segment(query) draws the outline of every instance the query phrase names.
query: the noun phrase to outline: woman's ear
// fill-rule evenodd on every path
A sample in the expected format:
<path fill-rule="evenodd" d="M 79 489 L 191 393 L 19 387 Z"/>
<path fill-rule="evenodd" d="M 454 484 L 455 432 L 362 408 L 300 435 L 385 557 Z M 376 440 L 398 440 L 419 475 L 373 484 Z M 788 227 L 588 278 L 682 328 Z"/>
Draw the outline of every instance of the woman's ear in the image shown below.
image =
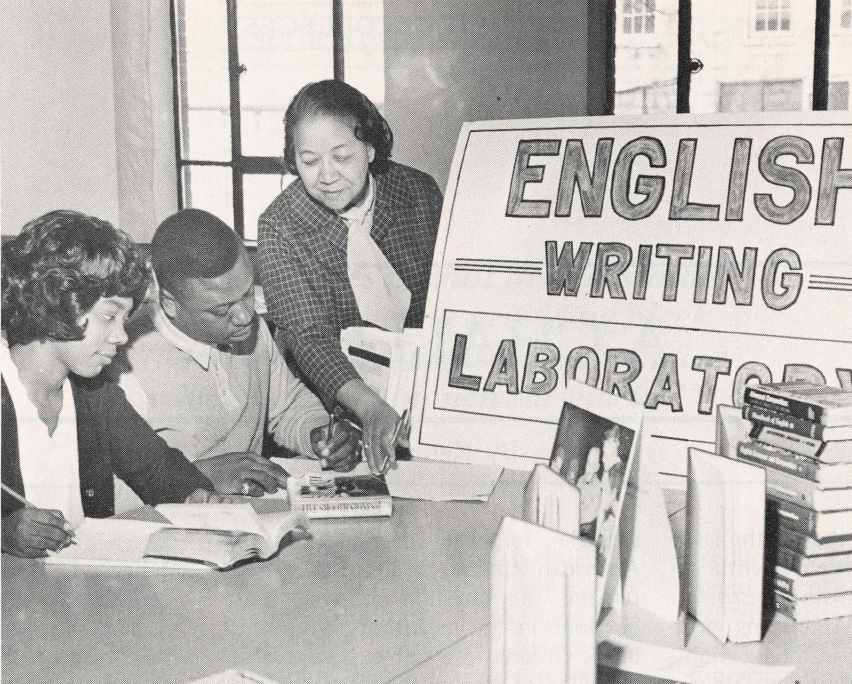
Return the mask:
<path fill-rule="evenodd" d="M 375 149 L 372 145 L 368 145 L 369 150 L 368 152 L 369 162 L 367 163 L 371 163 L 374 161 L 375 155 Z"/>
<path fill-rule="evenodd" d="M 160 296 L 159 298 L 161 307 L 168 318 L 173 320 L 176 316 L 176 312 L 177 302 L 171 293 L 161 287 L 159 291 Z"/>

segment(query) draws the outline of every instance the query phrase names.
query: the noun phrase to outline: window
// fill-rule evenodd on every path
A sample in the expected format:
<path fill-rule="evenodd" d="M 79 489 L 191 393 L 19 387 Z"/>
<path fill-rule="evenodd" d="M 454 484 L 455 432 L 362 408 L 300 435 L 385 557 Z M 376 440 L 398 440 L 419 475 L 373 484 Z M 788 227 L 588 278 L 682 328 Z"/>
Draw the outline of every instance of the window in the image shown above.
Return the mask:
<path fill-rule="evenodd" d="M 802 98 L 803 84 L 801 80 L 785 80 L 781 81 L 772 81 L 725 83 L 720 84 L 720 99 L 718 111 L 723 112 L 797 111 L 802 109 Z"/>
<path fill-rule="evenodd" d="M 181 207 L 203 208 L 218 216 L 251 243 L 257 240 L 257 218 L 292 178 L 284 172 L 282 161 L 284 138 L 283 118 L 287 105 L 299 89 L 308 82 L 343 76 L 381 107 L 384 100 L 384 46 L 382 0 L 301 0 L 297 3 L 272 0 L 173 0 L 173 20 L 178 181 Z"/>
<path fill-rule="evenodd" d="M 791 0 L 755 0 L 753 27 L 754 32 L 759 35 L 789 33 L 792 27 L 791 12 Z"/>
<path fill-rule="evenodd" d="M 653 34 L 655 30 L 655 8 L 656 0 L 623 0 L 622 13 L 622 29 L 624 34 Z"/>
<path fill-rule="evenodd" d="M 836 18 L 836 27 L 838 31 L 847 32 L 852 31 L 852 0 L 839 0 Z"/>

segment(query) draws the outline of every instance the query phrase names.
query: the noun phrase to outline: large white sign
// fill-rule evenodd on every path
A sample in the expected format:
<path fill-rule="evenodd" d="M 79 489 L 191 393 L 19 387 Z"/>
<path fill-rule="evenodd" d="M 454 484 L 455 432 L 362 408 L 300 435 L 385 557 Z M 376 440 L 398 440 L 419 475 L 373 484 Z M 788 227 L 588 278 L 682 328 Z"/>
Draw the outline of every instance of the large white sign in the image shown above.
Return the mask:
<path fill-rule="evenodd" d="M 646 406 L 645 440 L 666 471 L 684 473 L 686 447 L 714 442 L 714 406 L 740 402 L 746 383 L 802 377 L 852 388 L 852 124 L 847 112 L 745 117 L 583 118 L 467 123 L 461 131 L 444 204 L 427 304 L 425 369 L 419 375 L 411 449 L 416 455 L 474 462 L 491 460 L 528 467 L 550 455 L 567 379 L 576 379 Z"/>

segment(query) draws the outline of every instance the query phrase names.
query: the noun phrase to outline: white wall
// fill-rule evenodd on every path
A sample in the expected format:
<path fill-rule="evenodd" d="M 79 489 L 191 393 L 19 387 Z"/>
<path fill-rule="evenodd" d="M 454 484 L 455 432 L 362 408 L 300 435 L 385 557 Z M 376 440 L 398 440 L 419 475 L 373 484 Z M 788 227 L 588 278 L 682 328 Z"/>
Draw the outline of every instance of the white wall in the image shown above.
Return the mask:
<path fill-rule="evenodd" d="M 2 191 L 0 195 L 0 228 L 4 234 L 17 234 L 25 222 L 55 208 L 77 209 L 114 222 L 119 216 L 117 192 L 110 0 L 0 0 L 2 31 L 0 70 L 0 159 L 2 166 Z"/>

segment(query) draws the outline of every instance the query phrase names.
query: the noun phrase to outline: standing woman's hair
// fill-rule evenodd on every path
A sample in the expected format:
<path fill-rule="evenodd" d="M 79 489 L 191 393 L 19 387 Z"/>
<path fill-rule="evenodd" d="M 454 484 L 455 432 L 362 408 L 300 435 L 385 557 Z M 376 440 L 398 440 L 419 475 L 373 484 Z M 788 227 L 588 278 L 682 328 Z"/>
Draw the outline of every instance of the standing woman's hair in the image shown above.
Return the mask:
<path fill-rule="evenodd" d="M 294 132 L 299 123 L 305 118 L 316 115 L 323 115 L 350 121 L 354 124 L 354 134 L 357 139 L 373 147 L 375 155 L 369 167 L 373 173 L 382 173 L 387 167 L 387 161 L 391 155 L 393 143 L 393 135 L 389 125 L 369 98 L 355 88 L 339 80 L 331 79 L 308 84 L 299 91 L 288 106 L 285 116 L 285 143 L 284 158 L 287 171 L 296 175 Z"/>
<path fill-rule="evenodd" d="M 86 329 L 77 322 L 103 297 L 127 297 L 133 299 L 134 309 L 144 298 L 148 284 L 148 271 L 144 260 L 126 234 L 105 221 L 75 211 L 57 210 L 44 215 L 26 224 L 20 234 L 2 246 L 2 327 L 9 345 L 24 344 L 49 338 L 60 341 L 82 340 Z"/>

